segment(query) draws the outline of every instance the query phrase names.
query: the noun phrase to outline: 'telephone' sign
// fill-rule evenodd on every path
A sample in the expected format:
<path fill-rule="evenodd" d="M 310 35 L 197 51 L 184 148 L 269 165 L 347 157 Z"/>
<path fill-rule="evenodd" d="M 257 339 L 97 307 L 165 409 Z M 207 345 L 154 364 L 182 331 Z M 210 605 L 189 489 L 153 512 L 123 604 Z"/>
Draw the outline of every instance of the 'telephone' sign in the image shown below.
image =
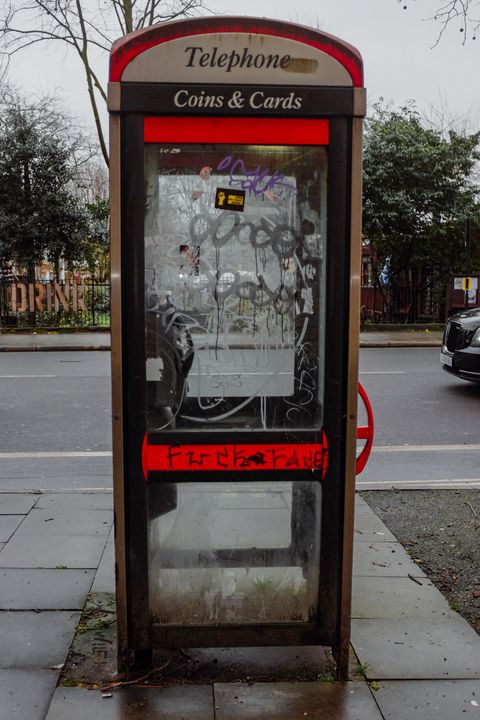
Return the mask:
<path fill-rule="evenodd" d="M 205 50 L 203 46 L 195 46 L 184 49 L 187 56 L 186 67 L 217 67 L 225 70 L 228 74 L 235 68 L 275 69 L 279 68 L 286 69 L 290 63 L 292 59 L 289 54 L 281 55 L 277 53 L 263 53 L 265 52 L 252 53 L 248 47 L 244 47 L 239 51 L 221 52 L 218 46 L 214 46 L 211 51 Z"/>
<path fill-rule="evenodd" d="M 201 34 L 171 39 L 149 48 L 130 60 L 122 71 L 121 82 L 202 83 L 218 84 L 228 82 L 243 84 L 270 85 L 352 87 L 352 78 L 346 67 L 333 56 L 314 46 L 288 38 L 257 33 L 226 33 Z"/>

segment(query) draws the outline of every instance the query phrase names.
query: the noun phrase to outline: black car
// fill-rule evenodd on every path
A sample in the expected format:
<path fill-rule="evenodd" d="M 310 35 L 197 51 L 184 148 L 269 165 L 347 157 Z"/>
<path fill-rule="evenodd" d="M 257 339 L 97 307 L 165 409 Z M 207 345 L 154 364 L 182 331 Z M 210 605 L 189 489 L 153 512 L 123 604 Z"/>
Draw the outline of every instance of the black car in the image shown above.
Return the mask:
<path fill-rule="evenodd" d="M 480 383 L 480 308 L 460 312 L 449 319 L 445 326 L 440 361 L 444 370 L 462 379 Z"/>

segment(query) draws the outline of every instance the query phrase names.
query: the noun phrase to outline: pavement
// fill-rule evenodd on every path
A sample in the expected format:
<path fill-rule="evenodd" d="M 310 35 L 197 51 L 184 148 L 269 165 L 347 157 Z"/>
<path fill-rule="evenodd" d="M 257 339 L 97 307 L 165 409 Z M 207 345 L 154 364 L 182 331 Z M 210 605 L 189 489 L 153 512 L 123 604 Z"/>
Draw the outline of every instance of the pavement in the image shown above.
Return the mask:
<path fill-rule="evenodd" d="M 443 331 L 417 330 L 397 330 L 376 332 L 372 331 L 360 333 L 360 347 L 424 347 L 440 347 L 442 343 Z"/>
<path fill-rule="evenodd" d="M 106 351 L 110 350 L 110 332 L 91 332 L 61 333 L 55 332 L 5 333 L 0 331 L 0 352 L 9 352 L 58 351 L 71 351 L 83 350 Z"/>
<path fill-rule="evenodd" d="M 419 567 L 361 497 L 357 495 L 354 549 L 351 680 L 333 683 L 320 674 L 315 681 L 235 682 L 173 683 L 167 687 L 125 686 L 104 691 L 58 683 L 85 604 L 95 597 L 115 593 L 112 493 L 73 492 L 11 493 L 2 494 L 0 521 L 0 720 L 171 720 L 298 720 L 305 718 L 312 720 L 451 720 L 480 718 L 480 637 L 449 605 Z"/>
<path fill-rule="evenodd" d="M 61 333 L 54 332 L 42 333 L 5 333 L 0 331 L 0 352 L 5 351 L 13 352 L 24 351 L 65 351 L 74 350 L 95 351 L 110 350 L 110 332 L 93 332 Z M 361 332 L 360 337 L 360 347 L 440 347 L 442 339 L 442 331 L 416 330 L 400 330 L 396 329 L 391 331 L 372 332 Z"/>
<path fill-rule="evenodd" d="M 165 687 L 121 686 L 105 691 L 78 686 L 60 680 L 84 607 L 96 597 L 110 597 L 115 593 L 112 493 L 74 490 L 66 492 L 14 492 L 0 493 L 0 720 L 196 720 L 328 720 L 480 720 L 480 636 L 457 613 L 359 494 L 356 498 L 351 635 L 351 672 L 349 681 L 333 682 L 321 673 L 316 680 L 300 682 L 291 680 L 234 682 L 174 683 Z M 22 349 L 99 349 L 109 344 L 108 334 L 30 337 Z M 0 341 L 3 348 L 19 348 L 19 336 L 2 335 Z M 384 337 L 384 343 L 398 342 L 396 332 Z M 436 336 L 427 340 L 440 342 Z"/>

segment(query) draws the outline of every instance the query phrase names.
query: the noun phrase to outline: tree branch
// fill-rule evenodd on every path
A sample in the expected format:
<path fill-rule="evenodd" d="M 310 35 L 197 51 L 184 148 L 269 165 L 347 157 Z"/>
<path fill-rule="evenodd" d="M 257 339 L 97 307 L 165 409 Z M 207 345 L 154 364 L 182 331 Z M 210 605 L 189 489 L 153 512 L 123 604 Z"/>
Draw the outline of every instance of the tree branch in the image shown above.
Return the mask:
<path fill-rule="evenodd" d="M 452 24 L 459 24 L 459 31 L 463 34 L 462 44 L 466 43 L 470 31 L 472 39 L 476 40 L 476 33 L 480 26 L 480 18 L 474 16 L 474 8 L 479 6 L 478 0 L 448 0 L 439 6 L 433 15 L 426 19 L 436 22 L 440 27 L 437 38 L 432 47 L 436 47 L 440 42 L 448 26 Z M 397 0 L 406 9 L 408 0 Z"/>
<path fill-rule="evenodd" d="M 9 0 L 4 9 L 0 9 L 0 59 L 3 55 L 4 72 L 14 55 L 39 43 L 59 42 L 74 50 L 83 66 L 89 99 L 102 155 L 108 165 L 108 152 L 100 120 L 99 100 L 106 102 L 106 92 L 92 65 L 91 50 L 109 51 L 113 40 L 119 36 L 151 24 L 190 15 L 203 8 L 203 0 L 173 0 L 165 6 L 165 0 L 105 0 L 105 4 L 92 9 L 91 0 Z"/>

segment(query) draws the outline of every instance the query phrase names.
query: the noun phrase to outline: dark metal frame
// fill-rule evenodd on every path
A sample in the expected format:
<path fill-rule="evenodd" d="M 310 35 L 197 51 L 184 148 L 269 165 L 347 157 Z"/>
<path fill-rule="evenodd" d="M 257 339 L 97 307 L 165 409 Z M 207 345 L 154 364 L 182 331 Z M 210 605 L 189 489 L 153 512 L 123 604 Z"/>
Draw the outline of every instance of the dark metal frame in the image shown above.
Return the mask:
<path fill-rule="evenodd" d="M 282 90 L 294 91 L 296 97 L 302 99 L 302 108 L 301 117 L 320 117 L 324 118 L 342 115 L 353 116 L 354 100 L 354 88 L 291 86 L 286 87 L 279 85 L 252 85 L 244 84 L 237 86 L 231 85 L 204 85 L 183 83 L 180 85 L 172 83 L 153 84 L 149 83 L 129 83 L 122 86 L 119 101 L 119 109 L 121 113 L 133 112 L 157 115 L 162 107 L 162 115 L 179 115 L 183 112 L 174 105 L 173 98 L 178 90 L 191 91 L 195 93 L 206 92 L 219 95 L 239 90 L 246 95 L 260 88 L 267 98 L 269 94 L 276 95 Z M 268 111 L 250 109 L 241 116 L 252 117 L 299 116 L 297 111 L 293 114 L 281 109 Z M 229 112 L 222 108 L 210 108 L 207 113 L 203 108 L 188 108 L 188 115 L 228 116 Z M 240 116 L 237 110 L 235 117 Z"/>
<path fill-rule="evenodd" d="M 208 627 L 150 626 L 148 602 L 148 567 L 147 536 L 148 526 L 147 487 L 143 480 L 140 451 L 145 433 L 144 381 L 145 371 L 144 344 L 145 338 L 143 222 L 144 218 L 143 113 L 128 112 L 123 115 L 121 135 L 122 149 L 122 266 L 130 269 L 122 277 L 122 296 L 129 299 L 122 316 L 124 425 L 125 485 L 127 564 L 131 649 L 141 650 L 164 645 L 175 646 L 323 644 L 338 648 L 338 602 L 343 559 L 342 554 L 346 430 L 345 425 L 347 395 L 350 226 L 350 158 L 351 118 L 331 116 L 330 139 L 328 150 L 327 271 L 324 425 L 329 444 L 329 466 L 322 488 L 320 590 L 317 622 L 309 624 L 288 624 Z M 275 479 L 312 480 L 311 472 L 287 471 L 282 478 L 275 472 Z M 174 473 L 172 481 L 201 481 L 206 476 Z M 248 433 L 248 442 L 264 442 L 266 433 Z M 290 432 L 293 442 L 302 442 L 305 433 Z M 231 476 L 219 472 L 214 478 L 220 481 L 231 480 Z M 188 442 L 195 442 L 196 434 L 191 432 Z M 337 90 L 337 97 L 343 93 L 351 95 L 351 91 Z M 205 442 L 205 433 L 198 433 L 200 442 Z M 237 480 L 249 479 L 243 471 Z M 271 473 L 263 471 L 261 477 L 266 479 Z M 322 108 L 322 118 L 328 112 Z"/>

